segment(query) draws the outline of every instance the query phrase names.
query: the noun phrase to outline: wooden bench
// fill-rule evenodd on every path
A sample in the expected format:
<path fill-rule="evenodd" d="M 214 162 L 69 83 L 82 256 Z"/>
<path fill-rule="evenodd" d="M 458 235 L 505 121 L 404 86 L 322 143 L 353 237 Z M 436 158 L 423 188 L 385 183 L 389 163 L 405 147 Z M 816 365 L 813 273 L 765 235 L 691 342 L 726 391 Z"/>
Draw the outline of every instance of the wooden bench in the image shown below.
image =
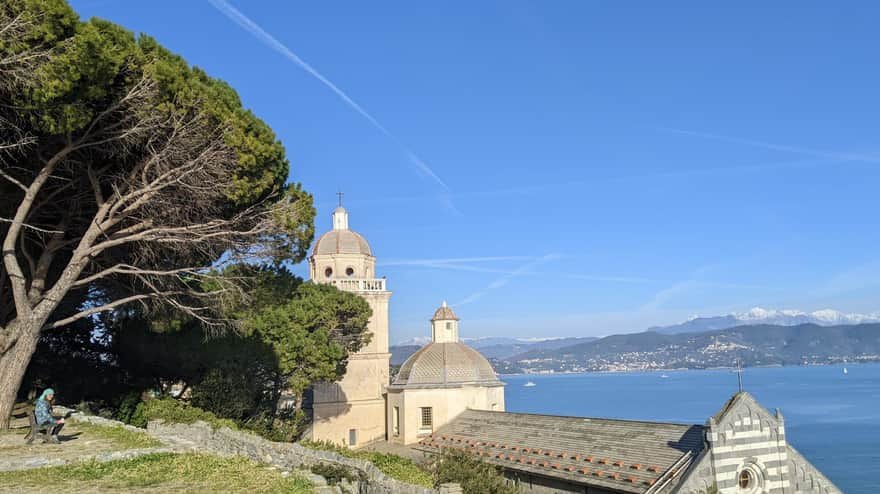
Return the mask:
<path fill-rule="evenodd" d="M 42 433 L 44 442 L 49 442 L 50 438 L 49 434 L 54 424 L 49 424 L 41 426 L 37 424 L 35 413 L 35 409 L 28 412 L 28 418 L 30 429 L 25 438 L 26 444 L 31 444 L 33 441 L 41 431 L 46 431 Z"/>

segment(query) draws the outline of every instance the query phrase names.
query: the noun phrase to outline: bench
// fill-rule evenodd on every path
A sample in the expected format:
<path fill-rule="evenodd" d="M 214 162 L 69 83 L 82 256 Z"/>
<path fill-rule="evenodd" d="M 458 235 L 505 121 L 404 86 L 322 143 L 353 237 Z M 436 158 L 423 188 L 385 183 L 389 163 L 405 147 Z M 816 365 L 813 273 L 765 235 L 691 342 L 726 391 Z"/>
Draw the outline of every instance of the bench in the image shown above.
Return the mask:
<path fill-rule="evenodd" d="M 35 413 L 35 410 L 31 410 L 28 414 L 28 419 L 30 428 L 28 433 L 25 438 L 26 444 L 31 444 L 33 441 L 41 431 L 46 431 L 42 433 L 44 442 L 49 442 L 50 438 L 49 434 L 54 424 L 49 424 L 41 426 L 37 424 Z"/>

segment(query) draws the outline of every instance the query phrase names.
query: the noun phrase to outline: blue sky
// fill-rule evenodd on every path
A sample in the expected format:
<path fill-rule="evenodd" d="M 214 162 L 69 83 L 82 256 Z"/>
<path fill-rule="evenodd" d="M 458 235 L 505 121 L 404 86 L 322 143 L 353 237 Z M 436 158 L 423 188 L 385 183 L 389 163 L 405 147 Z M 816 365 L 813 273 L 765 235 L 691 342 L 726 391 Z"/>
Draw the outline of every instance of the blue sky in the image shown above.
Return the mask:
<path fill-rule="evenodd" d="M 236 87 L 246 105 L 277 131 L 292 164 L 291 180 L 302 182 L 316 197 L 319 233 L 329 229 L 337 190 L 343 190 L 352 228 L 367 236 L 393 294 L 391 311 L 392 342 L 429 333 L 428 318 L 445 298 L 462 318 L 462 335 L 539 337 L 608 334 L 753 307 L 880 311 L 880 193 L 880 130 L 878 2 L 738 2 L 723 7 L 702 2 L 401 2 L 166 1 L 76 0 L 71 3 L 84 18 L 99 16 L 151 35 L 189 61 Z"/>

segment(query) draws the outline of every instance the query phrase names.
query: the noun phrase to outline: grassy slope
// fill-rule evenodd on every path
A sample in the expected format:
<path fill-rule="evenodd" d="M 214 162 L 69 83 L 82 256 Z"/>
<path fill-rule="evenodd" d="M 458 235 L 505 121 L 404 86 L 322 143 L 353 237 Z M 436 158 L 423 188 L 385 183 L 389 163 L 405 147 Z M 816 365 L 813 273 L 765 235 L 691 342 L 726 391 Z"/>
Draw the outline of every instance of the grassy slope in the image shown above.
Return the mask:
<path fill-rule="evenodd" d="M 161 442 L 145 433 L 141 432 L 132 431 L 120 426 L 109 427 L 105 426 L 99 426 L 82 422 L 76 422 L 75 427 L 85 435 L 100 438 L 109 441 L 120 450 L 129 449 L 140 449 L 158 447 L 162 446 Z M 62 431 L 62 437 L 65 431 Z"/>
<path fill-rule="evenodd" d="M 292 476 L 284 479 L 277 470 L 264 467 L 241 457 L 227 458 L 201 454 L 151 454 L 132 459 L 102 463 L 88 462 L 73 465 L 0 473 L 0 492 L 32 493 L 43 492 L 47 489 L 56 492 L 66 492 L 87 490 L 91 492 L 100 491 L 149 492 L 156 494 L 183 492 L 278 493 L 312 493 L 312 486 L 307 480 Z"/>

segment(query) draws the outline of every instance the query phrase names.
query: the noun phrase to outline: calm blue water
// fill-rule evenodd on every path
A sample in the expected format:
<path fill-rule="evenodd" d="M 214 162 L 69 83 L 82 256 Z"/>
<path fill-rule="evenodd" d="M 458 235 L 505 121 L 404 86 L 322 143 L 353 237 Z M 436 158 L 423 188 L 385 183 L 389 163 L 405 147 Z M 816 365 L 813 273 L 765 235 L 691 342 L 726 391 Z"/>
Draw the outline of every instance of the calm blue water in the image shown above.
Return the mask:
<path fill-rule="evenodd" d="M 880 494 L 880 364 L 847 365 L 849 374 L 843 375 L 842 366 L 826 366 L 744 369 L 743 374 L 744 388 L 770 410 L 780 408 L 785 418 L 788 441 L 847 494 Z M 663 379 L 660 372 L 642 373 L 609 373 L 552 375 L 502 376 L 508 385 L 506 389 L 507 411 L 693 423 L 703 424 L 709 416 L 717 412 L 737 389 L 736 374 L 726 370 L 668 371 Z M 534 387 L 522 387 L 529 379 L 538 385 Z"/>

